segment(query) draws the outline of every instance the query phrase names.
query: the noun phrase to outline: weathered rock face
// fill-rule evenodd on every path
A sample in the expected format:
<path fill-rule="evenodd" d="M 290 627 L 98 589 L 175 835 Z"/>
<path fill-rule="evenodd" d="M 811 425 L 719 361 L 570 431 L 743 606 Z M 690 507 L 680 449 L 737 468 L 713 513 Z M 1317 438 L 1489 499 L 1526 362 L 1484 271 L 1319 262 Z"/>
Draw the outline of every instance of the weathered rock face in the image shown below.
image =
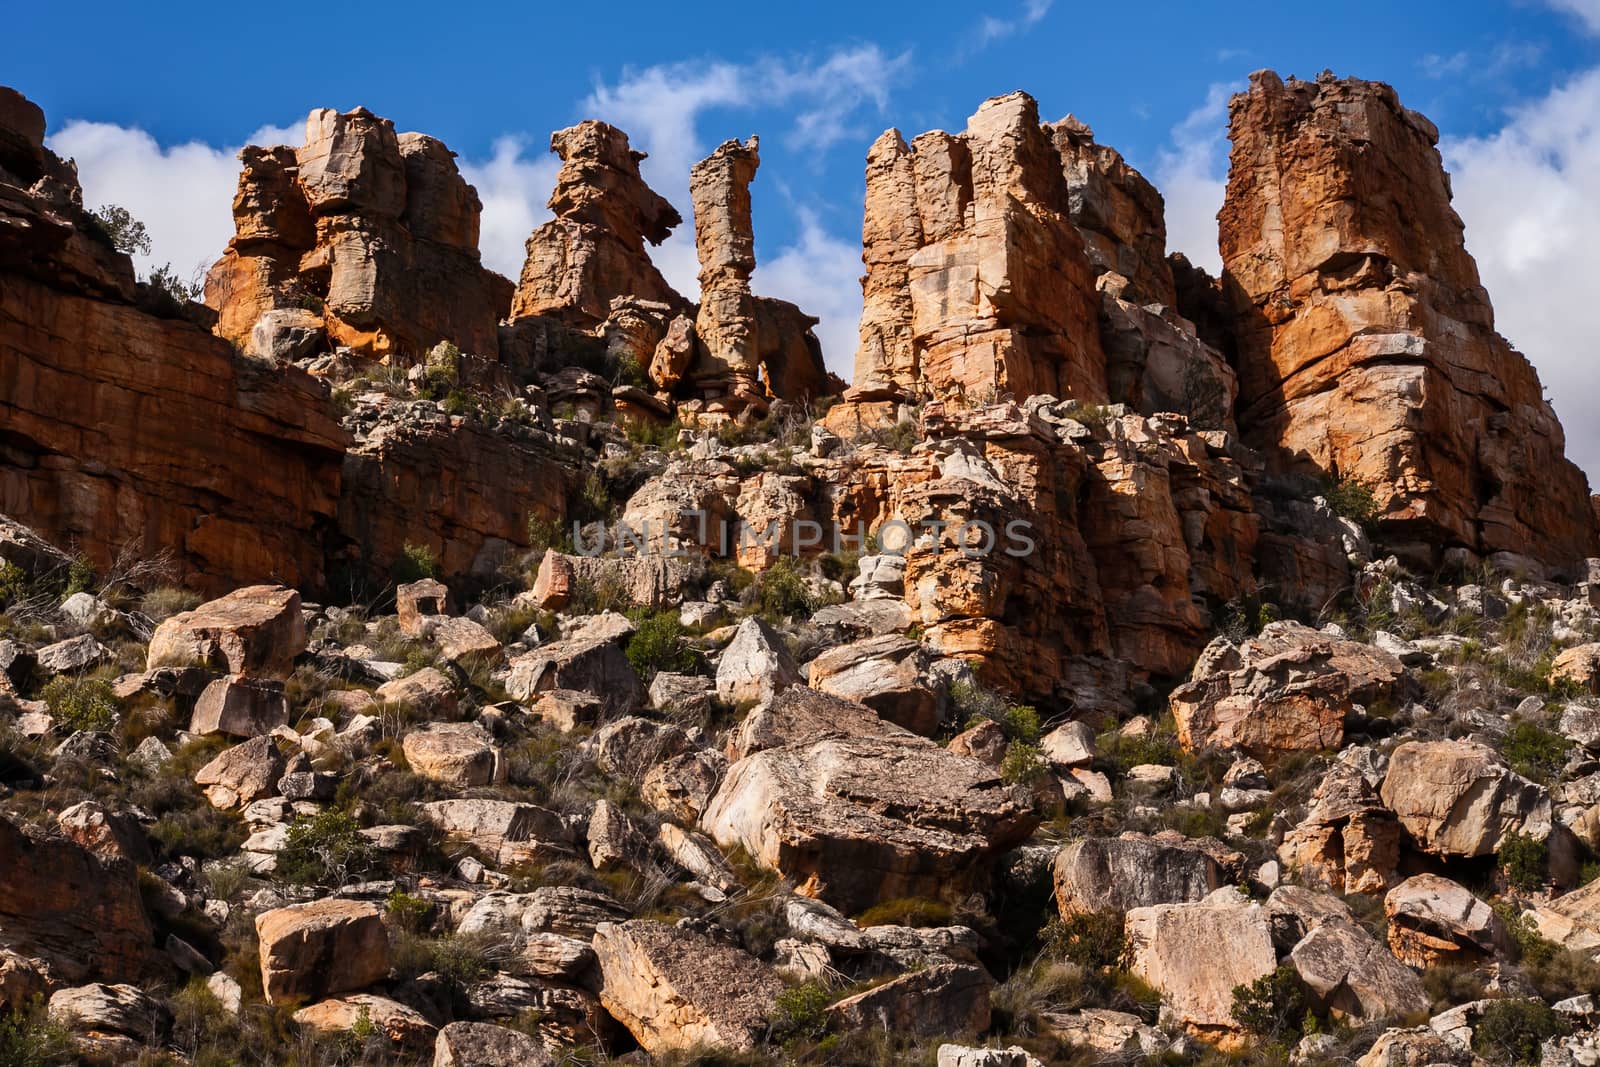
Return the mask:
<path fill-rule="evenodd" d="M 849 703 L 811 692 L 799 703 L 775 702 L 766 717 L 772 720 L 761 735 L 779 746 L 748 752 L 731 766 L 703 818 L 702 827 L 724 848 L 740 845 L 764 865 L 801 884 L 801 889 L 851 913 L 896 897 L 955 898 L 977 883 L 993 858 L 1026 837 L 1039 822 L 1025 798 L 1001 782 L 995 770 L 886 723 L 874 736 L 824 734 L 828 708 Z"/>
<path fill-rule="evenodd" d="M 466 351 L 494 358 L 498 351 L 498 322 L 510 309 L 511 283 L 482 267 L 477 247 L 481 201 L 454 164 L 454 155 L 438 140 L 418 133 L 396 134 L 392 123 L 362 108 L 344 113 L 319 108 L 309 115 L 303 147 L 248 147 L 241 152 L 243 167 L 234 206 L 236 232 L 225 255 L 207 274 L 206 302 L 219 313 L 218 333 L 259 355 L 262 315 L 277 311 L 306 312 L 304 328 L 372 358 L 417 357 L 444 339 Z"/>
<path fill-rule="evenodd" d="M 1007 392 L 1019 399 L 1038 393 L 1102 403 L 1107 397 L 1091 268 L 1078 232 L 1066 215 L 1068 195 L 1060 158 L 1039 120 L 1034 100 L 1022 92 L 985 101 L 959 136 L 933 130 L 907 145 L 896 130 L 878 139 L 869 154 L 867 205 L 863 229 L 866 301 L 851 398 L 868 401 L 920 397 L 990 399 Z"/>
<path fill-rule="evenodd" d="M 1459 884 L 1436 875 L 1424 874 L 1410 877 L 1389 891 L 1384 901 L 1389 947 L 1396 957 L 1410 966 L 1424 968 L 1440 965 L 1472 965 L 1510 947 L 1509 935 L 1496 911 Z"/>
<path fill-rule="evenodd" d="M 140 540 L 147 549 L 170 548 L 190 581 L 214 590 L 270 576 L 317 585 L 322 573 L 320 533 L 335 512 L 340 454 L 347 439 L 321 386 L 300 371 L 268 369 L 237 357 L 228 345 L 175 314 L 173 305 L 138 294 L 129 258 L 114 251 L 83 211 L 76 172 L 49 152 L 31 129 L 0 133 L 9 146 L 0 177 L 0 417 L 7 431 L 0 471 L 0 512 L 15 515 L 59 544 L 73 544 L 99 566 L 107 566 L 126 543 Z"/>
<path fill-rule="evenodd" d="M 1064 917 L 1107 911 L 1124 913 L 1134 908 L 1199 901 L 1223 885 L 1225 879 L 1217 863 L 1205 850 L 1185 844 L 1169 844 L 1131 835 L 1121 838 L 1086 838 L 1067 845 L 1058 855 L 1052 868 L 1058 909 Z"/>
<path fill-rule="evenodd" d="M 260 966 L 264 993 L 269 1002 L 278 1003 L 294 998 L 311 998 L 360 989 L 386 976 L 389 968 L 389 941 L 378 909 L 372 905 L 350 900 L 328 899 L 263 912 L 254 920 L 260 944 Z"/>
<path fill-rule="evenodd" d="M 645 184 L 638 167 L 647 154 L 630 149 L 627 134 L 607 124 L 592 120 L 552 133 L 551 148 L 563 161 L 548 205 L 557 217 L 537 228 L 527 241 L 527 257 L 511 310 L 512 316 L 550 315 L 583 327 L 597 326 L 610 316 L 614 299 L 623 298 L 660 302 L 669 311 L 687 306 L 687 301 L 672 289 L 651 262 L 645 244 L 660 244 L 682 220 L 676 209 Z"/>
<path fill-rule="evenodd" d="M 0 949 L 40 961 L 40 968 L 52 983 L 81 981 L 92 975 L 101 979 L 137 981 L 156 966 L 156 954 L 152 932 L 141 900 L 133 862 L 99 855 L 67 839 L 30 836 L 6 818 L 0 818 L 0 902 Z"/>
<path fill-rule="evenodd" d="M 1233 310 L 1240 384 L 1239 421 L 1247 437 L 1283 464 L 1301 463 L 1370 485 L 1378 499 L 1385 538 L 1426 564 L 1451 545 L 1483 554 L 1506 550 L 1561 568 L 1594 554 L 1596 537 L 1584 476 L 1563 458 L 1563 435 L 1530 365 L 1493 331 L 1493 315 L 1453 209 L 1431 122 L 1402 106 L 1389 86 L 1327 75 L 1306 83 L 1260 71 L 1230 105 L 1232 165 L 1221 221 L 1221 245 Z"/>
<path fill-rule="evenodd" d="M 1345 719 L 1353 703 L 1386 699 L 1405 671 L 1397 658 L 1375 647 L 1328 636 L 1296 622 L 1275 622 L 1238 649 L 1222 638 L 1213 643 L 1196 666 L 1193 680 L 1173 693 L 1171 703 L 1181 741 L 1187 748 L 1238 748 L 1257 756 L 1339 747 Z"/>
<path fill-rule="evenodd" d="M 1286 834 L 1277 852 L 1281 861 L 1308 884 L 1322 885 L 1341 893 L 1377 893 L 1392 882 L 1400 857 L 1400 825 L 1393 812 L 1385 807 L 1377 791 L 1382 779 L 1368 776 L 1350 762 L 1340 762 L 1333 767 L 1316 789 L 1306 816 L 1296 828 Z"/>
<path fill-rule="evenodd" d="M 739 1050 L 754 1048 L 783 987 L 776 975 L 744 952 L 692 930 L 649 921 L 637 920 L 600 925 L 592 942 L 604 976 L 601 999 L 606 1009 L 632 1033 L 646 1051 L 655 1055 L 700 1044 Z"/>
<path fill-rule="evenodd" d="M 1437 742 L 1408 742 L 1395 749 L 1380 791 L 1384 804 L 1395 812 L 1402 826 L 1421 850 L 1444 856 L 1485 856 L 1497 851 L 1506 835 L 1515 832 L 1544 840 L 1552 829 L 1550 797 L 1544 788 L 1511 771 L 1493 749 L 1473 741 L 1441 741 Z"/>

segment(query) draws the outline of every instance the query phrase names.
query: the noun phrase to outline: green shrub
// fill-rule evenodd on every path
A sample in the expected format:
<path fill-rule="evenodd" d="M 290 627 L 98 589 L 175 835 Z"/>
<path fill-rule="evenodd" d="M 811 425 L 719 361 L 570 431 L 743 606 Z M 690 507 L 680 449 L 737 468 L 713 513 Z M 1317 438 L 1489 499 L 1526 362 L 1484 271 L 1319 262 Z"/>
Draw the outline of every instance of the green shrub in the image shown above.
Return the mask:
<path fill-rule="evenodd" d="M 950 906 L 940 901 L 917 897 L 892 899 L 873 906 L 857 916 L 856 921 L 860 927 L 887 925 L 897 925 L 915 927 L 936 927 L 949 925 L 954 917 Z"/>
<path fill-rule="evenodd" d="M 69 730 L 107 731 L 116 723 L 118 710 L 117 702 L 109 684 L 101 680 L 83 677 L 72 677 L 63 675 L 53 679 L 44 687 L 41 696 L 53 718 Z"/>
<path fill-rule="evenodd" d="M 527 535 L 530 551 L 542 557 L 545 552 L 552 548 L 561 553 L 572 553 L 573 547 L 569 526 L 560 519 L 546 519 L 530 511 L 527 521 Z"/>
<path fill-rule="evenodd" d="M 827 1026 L 826 1009 L 833 1000 L 828 989 L 818 982 L 805 982 L 781 991 L 775 1001 L 775 1009 L 770 1020 L 774 1030 L 792 1040 L 819 1040 L 824 1036 Z"/>
<path fill-rule="evenodd" d="M 141 601 L 140 610 L 154 622 L 159 622 L 185 611 L 192 610 L 200 605 L 202 598 L 196 593 L 190 590 L 171 586 L 159 586 L 146 594 Z"/>
<path fill-rule="evenodd" d="M 96 225 L 115 250 L 129 255 L 138 254 L 149 255 L 152 249 L 151 240 L 145 225 L 133 216 L 129 210 L 119 205 L 107 204 L 88 213 L 89 220 Z"/>
<path fill-rule="evenodd" d="M 97 574 L 93 565 L 85 556 L 79 555 L 73 558 L 68 567 L 66 586 L 62 595 L 68 597 L 80 592 L 91 592 L 97 584 Z"/>
<path fill-rule="evenodd" d="M 1371 486 L 1353 478 L 1344 478 L 1335 482 L 1326 489 L 1325 497 L 1330 507 L 1336 514 L 1369 528 L 1379 516 L 1380 510 Z"/>
<path fill-rule="evenodd" d="M 811 592 L 796 560 L 787 556 L 780 556 L 772 561 L 770 566 L 757 577 L 755 586 L 757 608 L 760 614 L 774 625 L 790 617 L 801 618 L 810 616 L 821 605 Z"/>
<path fill-rule="evenodd" d="M 395 925 L 406 932 L 415 934 L 420 931 L 432 909 L 432 905 L 425 899 L 397 889 L 390 893 L 386 901 L 386 912 Z"/>
<path fill-rule="evenodd" d="M 1233 1018 L 1246 1028 L 1270 1041 L 1290 1041 L 1300 1033 L 1310 1008 L 1304 985 L 1293 965 L 1284 965 L 1250 983 L 1234 987 L 1232 1012 Z"/>
<path fill-rule="evenodd" d="M 405 584 L 427 578 L 438 578 L 438 566 L 432 549 L 425 545 L 407 542 L 403 545 L 401 555 L 391 566 L 391 576 L 397 584 Z"/>
<path fill-rule="evenodd" d="M 1032 786 L 1041 781 L 1047 772 L 1047 767 L 1038 746 L 1019 741 L 1012 741 L 1008 747 L 1000 767 L 1001 778 L 1009 784 L 1028 786 Z"/>
<path fill-rule="evenodd" d="M 638 620 L 635 633 L 629 638 L 626 648 L 627 658 L 637 674 L 647 681 L 660 671 L 687 672 L 695 667 L 694 651 L 683 642 L 686 632 L 676 612 L 662 611 L 646 615 Z"/>
<path fill-rule="evenodd" d="M 1487 1006 L 1473 1029 L 1472 1046 L 1475 1052 L 1494 1063 L 1512 1065 L 1541 1063 L 1540 1045 L 1546 1040 L 1571 1033 L 1569 1024 L 1544 1003 L 1536 1000 L 1502 999 L 1494 1001 Z"/>
<path fill-rule="evenodd" d="M 1049 920 L 1042 933 L 1046 953 L 1053 958 L 1062 959 L 1090 969 L 1120 966 L 1125 951 L 1124 922 L 1121 914 L 1113 910 L 1075 915 Z"/>
<path fill-rule="evenodd" d="M 33 585 L 26 572 L 10 561 L 0 561 L 0 605 L 7 606 L 16 602 L 28 599 L 33 594 Z"/>
<path fill-rule="evenodd" d="M 27 1013 L 17 1011 L 0 1021 L 0 1067 L 53 1067 L 78 1063 L 74 1043 L 69 1032 L 63 1027 L 47 1021 L 41 1010 Z"/>
<path fill-rule="evenodd" d="M 1510 886 L 1523 891 L 1535 891 L 1544 884 L 1547 849 L 1545 841 L 1513 830 L 1503 838 L 1497 858 Z"/>
<path fill-rule="evenodd" d="M 1570 743 L 1566 738 L 1545 729 L 1532 722 L 1523 720 L 1515 723 L 1508 734 L 1503 747 L 1503 755 L 1513 770 L 1526 777 L 1542 783 L 1548 783 L 1558 775 L 1565 763 Z"/>
<path fill-rule="evenodd" d="M 374 865 L 374 850 L 370 842 L 360 834 L 358 825 L 350 815 L 337 809 L 330 809 L 310 818 L 298 819 L 290 826 L 285 844 L 277 856 L 277 872 L 287 880 L 298 884 L 336 886 L 368 873 Z"/>
<path fill-rule="evenodd" d="M 999 722 L 1009 739 L 1031 745 L 1039 739 L 1042 727 L 1039 714 L 1034 707 L 1026 705 L 1014 705 L 1007 708 Z"/>

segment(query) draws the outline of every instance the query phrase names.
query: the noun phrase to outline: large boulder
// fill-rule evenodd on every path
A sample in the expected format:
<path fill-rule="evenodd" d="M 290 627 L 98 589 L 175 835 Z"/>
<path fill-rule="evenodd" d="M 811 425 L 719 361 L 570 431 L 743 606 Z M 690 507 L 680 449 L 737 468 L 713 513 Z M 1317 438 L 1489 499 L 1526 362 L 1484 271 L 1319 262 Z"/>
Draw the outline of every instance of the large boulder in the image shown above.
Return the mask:
<path fill-rule="evenodd" d="M 1551 833 L 1551 801 L 1545 789 L 1512 771 L 1492 748 L 1473 741 L 1406 742 L 1393 751 L 1380 793 L 1384 804 L 1393 811 L 1418 848 L 1442 856 L 1477 857 L 1496 853 L 1509 833 L 1521 833 L 1543 841 Z"/>
<path fill-rule="evenodd" d="M 655 1055 L 699 1045 L 749 1051 L 760 1042 L 783 985 L 776 975 L 744 951 L 689 928 L 642 920 L 599 925 L 592 942 L 603 974 L 601 1001 L 608 1012 L 632 1033 L 646 1052 Z"/>
<path fill-rule="evenodd" d="M 387 976 L 390 964 L 388 936 L 379 907 L 360 901 L 332 898 L 265 911 L 256 917 L 255 925 L 260 947 L 260 970 L 264 995 L 272 1003 L 312 999 L 365 988 Z"/>
<path fill-rule="evenodd" d="M 453 1022 L 439 1030 L 435 1043 L 432 1067 L 552 1067 L 556 1061 L 540 1042 L 518 1031 L 486 1023 L 468 1022 Z"/>
<path fill-rule="evenodd" d="M 464 787 L 487 785 L 495 781 L 501 768 L 499 753 L 487 731 L 475 723 L 436 723 L 427 724 L 406 734 L 401 744 L 406 760 L 412 770 L 424 777 L 453 786 Z"/>
<path fill-rule="evenodd" d="M 1130 971 L 1163 994 L 1162 1018 L 1185 1028 L 1198 1037 L 1224 1045 L 1241 1043 L 1243 1036 L 1233 1013 L 1233 990 L 1273 972 L 1278 964 L 1267 913 L 1261 905 L 1249 902 L 1236 888 L 1226 887 L 1198 902 L 1158 905 L 1130 910 L 1124 920 Z"/>
<path fill-rule="evenodd" d="M 236 676 L 230 676 L 213 681 L 204 689 L 195 703 L 189 728 L 191 733 L 202 735 L 219 734 L 248 738 L 271 733 L 276 727 L 288 725 L 289 707 L 282 683 L 270 680 Z"/>
<path fill-rule="evenodd" d="M 534 804 L 492 799 L 462 798 L 425 803 L 421 807 L 422 816 L 445 834 L 469 843 L 505 865 L 568 854 L 571 850 L 572 831 L 557 813 Z"/>
<path fill-rule="evenodd" d="M 1109 911 L 1121 914 L 1135 908 L 1202 900 L 1225 883 L 1222 870 L 1208 852 L 1185 843 L 1169 843 L 1131 834 L 1116 838 L 1090 837 L 1071 842 L 1059 852 L 1053 865 L 1054 888 L 1057 907 L 1063 917 Z"/>
<path fill-rule="evenodd" d="M 1434 874 L 1421 874 L 1410 877 L 1390 890 L 1384 898 L 1388 943 L 1393 954 L 1404 963 L 1420 969 L 1440 965 L 1473 965 L 1511 947 L 1504 924 L 1492 908 L 1458 883 Z"/>
<path fill-rule="evenodd" d="M 1400 857 L 1400 826 L 1393 812 L 1385 807 L 1377 791 L 1382 778 L 1350 759 L 1343 759 L 1328 771 L 1314 793 L 1305 818 L 1284 837 L 1278 849 L 1279 859 L 1307 883 L 1346 893 L 1380 893 L 1393 880 Z"/>
<path fill-rule="evenodd" d="M 1337 748 L 1343 739 L 1344 721 L 1353 704 L 1386 699 L 1405 672 L 1400 660 L 1378 648 L 1335 637 L 1294 622 L 1275 622 L 1264 628 L 1260 635 L 1236 647 L 1220 637 L 1201 655 L 1190 681 L 1173 692 L 1170 702 L 1182 744 L 1188 749 L 1237 748 L 1258 757 L 1294 752 Z"/>
<path fill-rule="evenodd" d="M 644 687 L 625 654 L 625 642 L 634 632 L 634 626 L 623 616 L 608 612 L 591 620 L 569 636 L 512 659 L 506 689 L 517 700 L 531 700 L 542 692 L 558 689 L 582 691 L 599 697 L 607 711 L 614 714 L 625 713 L 637 707 L 644 698 Z"/>
<path fill-rule="evenodd" d="M 740 624 L 732 640 L 722 652 L 716 675 L 717 698 L 731 705 L 759 705 L 768 702 L 779 692 L 791 685 L 803 684 L 804 680 L 782 637 L 763 620 L 753 616 Z"/>
<path fill-rule="evenodd" d="M 231 674 L 286 676 L 293 668 L 294 660 L 306 647 L 306 632 L 298 592 L 279 586 L 261 585 L 245 587 L 164 620 L 151 636 L 147 652 L 147 667 L 204 665 Z"/>
<path fill-rule="evenodd" d="M 937 733 L 940 722 L 940 701 L 929 676 L 927 658 L 919 643 L 897 634 L 869 638 L 825 651 L 809 663 L 809 684 L 819 690 L 864 704 L 886 719 L 917 733 L 930 736 Z"/>
<path fill-rule="evenodd" d="M 1417 974 L 1398 961 L 1358 923 L 1348 907 L 1334 896 L 1294 886 L 1277 888 L 1265 903 L 1279 945 L 1290 945 L 1288 960 L 1320 1008 L 1338 1017 L 1370 1020 L 1410 1016 L 1427 1010 L 1430 1002 Z"/>
<path fill-rule="evenodd" d="M 419 1054 L 435 1039 L 437 1028 L 417 1009 L 380 995 L 357 993 L 328 999 L 294 1011 L 294 1022 L 306 1031 L 328 1038 L 344 1037 L 359 1027 L 370 1026 L 373 1033 L 382 1035 L 387 1042 L 399 1049 Z"/>
<path fill-rule="evenodd" d="M 1555 898 L 1536 907 L 1533 912 L 1533 919 L 1541 936 L 1571 950 L 1591 954 L 1600 951 L 1600 880 L 1596 880 L 1583 887 Z"/>
<path fill-rule="evenodd" d="M 864 736 L 817 731 L 818 703 L 830 698 L 817 696 L 774 704 L 759 735 L 773 744 L 733 762 L 700 823 L 722 848 L 741 846 L 764 865 L 848 912 L 893 898 L 917 896 L 954 899 L 982 882 L 990 860 L 1027 838 L 1039 821 L 1029 796 L 1001 782 L 995 769 L 879 720 L 883 729 Z"/>
<path fill-rule="evenodd" d="M 262 735 L 236 745 L 224 751 L 195 773 L 194 782 L 204 788 L 207 798 L 215 807 L 226 810 L 245 806 L 258 799 L 273 795 L 286 766 L 272 736 Z"/>
<path fill-rule="evenodd" d="M 991 1018 L 989 998 L 995 982 L 981 966 L 949 962 L 922 968 L 838 1001 L 826 1009 L 831 1026 L 845 1030 L 881 1029 L 915 1037 L 968 1037 L 988 1030 Z"/>

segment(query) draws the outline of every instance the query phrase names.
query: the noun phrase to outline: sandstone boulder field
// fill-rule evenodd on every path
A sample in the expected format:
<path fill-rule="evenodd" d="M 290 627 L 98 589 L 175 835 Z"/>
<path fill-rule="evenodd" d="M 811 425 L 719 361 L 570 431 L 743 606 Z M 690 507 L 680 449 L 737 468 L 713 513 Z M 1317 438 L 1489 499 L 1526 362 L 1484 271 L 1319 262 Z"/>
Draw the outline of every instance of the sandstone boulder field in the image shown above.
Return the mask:
<path fill-rule="evenodd" d="M 1215 279 L 1168 246 L 1163 194 L 1077 116 L 1050 122 L 1021 90 L 979 102 L 960 128 L 863 138 L 862 313 L 855 351 L 825 353 L 808 310 L 761 292 L 752 196 L 785 184 L 756 134 L 723 141 L 688 169 L 680 205 L 650 187 L 629 132 L 590 118 L 550 134 L 554 186 L 515 280 L 486 268 L 478 248 L 484 201 L 444 142 L 361 108 L 311 110 L 298 144 L 242 148 L 232 230 L 195 300 L 138 275 L 111 217 L 85 202 L 77 166 L 46 146 L 47 117 L 17 89 L 0 88 L 0 1064 L 940 1064 L 1593 1064 L 1600 1055 L 1600 514 L 1531 364 L 1498 333 L 1430 122 L 1379 81 L 1255 73 L 1227 109 L 1231 152 Z M 675 292 L 651 250 L 691 226 L 699 291 Z"/>

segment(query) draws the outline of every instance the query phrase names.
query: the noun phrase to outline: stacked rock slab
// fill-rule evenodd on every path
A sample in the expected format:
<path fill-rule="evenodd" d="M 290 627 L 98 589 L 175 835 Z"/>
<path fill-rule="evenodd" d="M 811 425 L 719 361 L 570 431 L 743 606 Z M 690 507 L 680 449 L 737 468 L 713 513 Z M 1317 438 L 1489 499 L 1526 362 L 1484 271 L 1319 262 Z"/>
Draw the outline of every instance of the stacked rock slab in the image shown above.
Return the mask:
<path fill-rule="evenodd" d="M 1021 92 L 985 101 L 959 136 L 932 130 L 907 145 L 895 130 L 884 134 L 869 152 L 866 212 L 863 226 L 866 297 L 853 387 L 847 398 L 864 402 L 959 396 L 986 401 L 1006 392 L 1018 398 L 1041 393 L 1099 403 L 1106 400 L 1104 361 L 1099 345 L 1091 267 L 1080 238 L 1065 210 L 1069 198 L 1060 158 L 1039 120 L 1034 99 Z"/>
<path fill-rule="evenodd" d="M 321 529 L 331 523 L 338 498 L 340 455 L 348 441 L 322 386 L 302 371 L 271 369 L 237 357 L 228 344 L 180 315 L 172 301 L 135 282 L 133 268 L 84 210 L 76 170 L 43 147 L 44 115 L 20 94 L 0 87 L 0 426 L 0 511 L 18 518 L 56 543 L 73 545 L 99 566 L 108 565 L 126 545 L 138 543 L 149 553 L 168 548 L 184 576 L 210 590 L 276 575 L 295 583 L 317 585 L 322 573 Z"/>
<path fill-rule="evenodd" d="M 682 220 L 676 209 L 646 185 L 638 167 L 647 154 L 631 149 L 626 133 L 602 122 L 590 120 L 551 134 L 551 148 L 563 161 L 547 205 L 557 217 L 537 228 L 526 242 L 527 256 L 512 306 L 512 316 L 549 315 L 582 327 L 593 327 L 610 317 L 613 300 L 628 298 L 665 304 L 669 310 L 687 307 L 687 302 L 671 288 L 650 260 L 645 243 L 660 244 Z"/>
<path fill-rule="evenodd" d="M 1563 457 L 1563 434 L 1532 367 L 1494 331 L 1493 313 L 1464 240 L 1436 144 L 1438 131 L 1426 118 L 1403 107 L 1388 85 L 1323 75 L 1310 83 L 1259 72 L 1230 104 L 1232 163 L 1221 223 L 1221 245 L 1232 309 L 1241 387 L 1237 418 L 1248 439 L 1269 451 L 1280 466 L 1300 465 L 1369 485 L 1378 499 L 1386 542 L 1427 566 L 1452 547 L 1483 555 L 1510 551 L 1559 568 L 1595 553 L 1596 533 L 1583 474 Z"/>
<path fill-rule="evenodd" d="M 481 265 L 478 249 L 481 203 L 475 189 L 458 173 L 453 153 L 435 138 L 416 133 L 396 133 L 392 122 L 359 107 L 347 113 L 322 108 L 309 113 L 303 147 L 248 147 L 240 153 L 243 168 L 234 204 L 236 232 L 227 251 L 206 277 L 206 302 L 219 312 L 218 333 L 264 356 L 262 315 L 326 334 L 327 340 L 372 358 L 417 357 L 442 340 L 469 352 L 492 357 L 498 352 L 498 323 L 511 304 L 511 283 Z"/>

